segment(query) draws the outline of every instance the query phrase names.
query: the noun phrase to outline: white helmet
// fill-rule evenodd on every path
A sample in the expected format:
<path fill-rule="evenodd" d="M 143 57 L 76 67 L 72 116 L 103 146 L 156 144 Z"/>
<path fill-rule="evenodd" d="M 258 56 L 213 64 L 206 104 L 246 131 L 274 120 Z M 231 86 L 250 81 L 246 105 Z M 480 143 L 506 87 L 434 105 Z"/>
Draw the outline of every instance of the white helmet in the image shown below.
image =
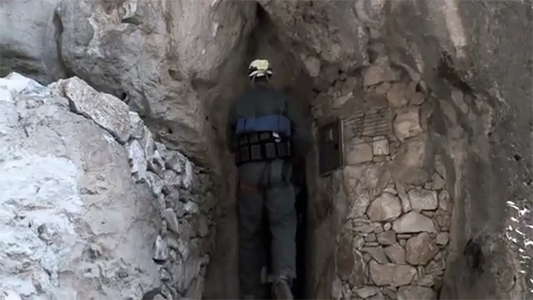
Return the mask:
<path fill-rule="evenodd" d="M 267 79 L 271 77 L 273 73 L 268 60 L 266 59 L 255 59 L 250 63 L 249 68 L 249 79 L 253 79 L 266 76 Z"/>

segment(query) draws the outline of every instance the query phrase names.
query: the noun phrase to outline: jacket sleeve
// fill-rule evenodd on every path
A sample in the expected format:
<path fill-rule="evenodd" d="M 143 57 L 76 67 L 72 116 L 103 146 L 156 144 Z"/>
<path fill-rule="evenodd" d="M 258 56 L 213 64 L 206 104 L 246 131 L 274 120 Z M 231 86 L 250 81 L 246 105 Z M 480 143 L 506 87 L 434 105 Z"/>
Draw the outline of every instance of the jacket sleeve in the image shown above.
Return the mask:
<path fill-rule="evenodd" d="M 304 111 L 301 105 L 297 103 L 292 99 L 287 99 L 287 111 L 288 118 L 292 121 L 293 131 L 293 145 L 296 155 L 302 158 L 305 157 L 312 145 L 313 139 L 311 131 L 311 123 L 309 119 L 305 117 Z"/>

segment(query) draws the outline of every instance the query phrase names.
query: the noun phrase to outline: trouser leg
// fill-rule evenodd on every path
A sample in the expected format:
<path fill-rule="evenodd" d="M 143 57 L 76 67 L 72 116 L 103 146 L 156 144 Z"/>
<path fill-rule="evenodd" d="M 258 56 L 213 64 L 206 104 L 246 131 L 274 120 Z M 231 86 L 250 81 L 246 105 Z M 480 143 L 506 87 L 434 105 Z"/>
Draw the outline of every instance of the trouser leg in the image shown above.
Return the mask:
<path fill-rule="evenodd" d="M 271 245 L 272 261 L 272 275 L 275 277 L 285 276 L 291 278 L 296 278 L 296 272 L 295 264 L 296 248 L 295 237 L 296 233 L 296 222 L 295 195 L 293 187 L 289 182 L 275 184 L 266 190 L 266 206 L 268 210 L 269 221 L 272 237 Z"/>
<path fill-rule="evenodd" d="M 263 196 L 258 187 L 261 169 L 252 167 L 240 169 L 240 179 L 238 196 L 239 204 L 239 272 L 241 297 L 252 295 L 258 298 L 265 297 L 266 288 L 261 282 L 261 270 L 266 264 L 266 251 L 265 238 L 263 232 Z"/>

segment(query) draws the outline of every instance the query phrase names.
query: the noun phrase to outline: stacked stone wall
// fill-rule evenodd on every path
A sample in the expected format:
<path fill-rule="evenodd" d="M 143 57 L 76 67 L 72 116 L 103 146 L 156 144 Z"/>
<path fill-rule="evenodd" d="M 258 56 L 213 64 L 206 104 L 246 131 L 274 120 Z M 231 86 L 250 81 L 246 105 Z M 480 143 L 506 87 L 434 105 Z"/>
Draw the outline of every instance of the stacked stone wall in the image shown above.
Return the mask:
<path fill-rule="evenodd" d="M 316 125 L 335 116 L 343 121 L 344 167 L 333 174 L 321 179 L 322 189 L 339 190 L 326 200 L 320 198 L 316 201 L 329 201 L 333 208 L 331 212 L 318 219 L 318 223 L 327 222 L 339 225 L 336 235 L 336 245 L 333 254 L 335 276 L 331 289 L 331 296 L 336 299 L 436 299 L 442 283 L 448 250 L 450 225 L 453 203 L 448 191 L 447 174 L 438 157 L 433 154 L 428 139 L 428 119 L 431 114 L 432 104 L 431 96 L 426 90 L 423 82 L 409 77 L 407 73 L 392 67 L 384 57 L 368 67 L 358 76 L 341 78 L 327 92 L 319 94 L 312 107 Z M 315 210 L 323 207 L 315 204 Z M 330 180 L 334 177 L 341 180 Z"/>

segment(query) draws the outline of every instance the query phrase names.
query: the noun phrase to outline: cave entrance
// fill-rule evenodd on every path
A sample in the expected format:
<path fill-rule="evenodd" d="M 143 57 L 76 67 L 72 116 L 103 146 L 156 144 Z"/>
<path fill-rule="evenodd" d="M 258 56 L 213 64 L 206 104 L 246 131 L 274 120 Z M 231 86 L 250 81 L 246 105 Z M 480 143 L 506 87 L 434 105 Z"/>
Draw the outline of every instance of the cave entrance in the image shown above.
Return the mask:
<path fill-rule="evenodd" d="M 258 4 L 257 9 L 257 24 L 249 37 L 246 52 L 241 64 L 241 71 L 246 70 L 248 62 L 256 58 L 265 58 L 269 60 L 275 73 L 271 80 L 271 85 L 277 90 L 282 92 L 295 102 L 306 119 L 307 125 L 311 128 L 310 100 L 315 96 L 308 84 L 310 80 L 299 59 L 294 57 L 285 44 L 280 41 L 278 34 L 267 13 Z M 235 298 L 239 297 L 238 242 L 238 217 L 237 213 L 238 201 L 235 193 L 237 182 L 233 178 L 237 178 L 237 173 L 230 176 L 225 176 L 226 185 L 232 189 L 225 192 L 229 199 L 221 200 L 217 218 L 216 243 L 212 258 L 207 273 L 204 297 L 208 299 Z M 309 234 L 308 217 L 307 213 L 309 201 L 307 182 L 309 167 L 304 165 L 293 168 L 292 181 L 296 191 L 297 228 L 296 241 L 296 267 L 297 277 L 293 284 L 293 295 L 299 299 L 309 298 L 307 281 L 309 268 L 310 253 L 308 239 Z M 232 88 L 240 93 L 233 93 L 232 98 L 216 100 L 215 105 L 225 106 L 213 109 L 213 116 L 230 106 L 238 95 L 246 89 L 247 82 L 245 77 L 239 74 L 238 79 L 234 80 Z M 264 226 L 265 241 L 270 241 L 268 226 Z M 231 166 L 223 165 L 223 169 L 237 171 Z M 227 159 L 227 164 L 234 163 Z"/>

